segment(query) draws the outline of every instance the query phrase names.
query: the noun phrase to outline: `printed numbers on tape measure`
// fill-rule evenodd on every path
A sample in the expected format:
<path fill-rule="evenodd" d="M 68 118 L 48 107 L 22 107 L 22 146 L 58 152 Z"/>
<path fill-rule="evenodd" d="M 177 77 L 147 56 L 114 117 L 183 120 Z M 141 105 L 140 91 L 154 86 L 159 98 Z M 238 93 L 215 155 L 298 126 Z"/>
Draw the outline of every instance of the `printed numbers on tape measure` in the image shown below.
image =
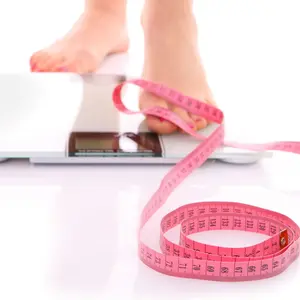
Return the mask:
<path fill-rule="evenodd" d="M 300 229 L 298 225 L 286 216 L 272 211 L 240 203 L 218 202 L 201 202 L 179 208 L 165 216 L 161 222 L 160 248 L 162 253 L 157 252 L 145 245 L 139 240 L 140 258 L 146 265 L 162 273 L 169 275 L 201 279 L 233 281 L 260 279 L 276 275 L 285 270 L 299 255 L 299 243 Z M 182 94 L 161 84 L 151 82 L 140 79 L 123 82 L 116 87 L 113 93 L 113 101 L 117 109 L 123 113 L 132 114 L 140 113 L 160 117 L 173 123 L 201 142 L 194 150 L 177 164 L 163 179 L 159 188 L 144 208 L 141 217 L 140 230 L 160 207 L 165 203 L 172 192 L 195 169 L 201 166 L 216 149 L 221 146 L 226 146 L 263 152 L 272 150 L 289 152 L 300 154 L 300 142 L 279 142 L 264 144 L 243 145 L 235 143 L 229 143 L 224 140 L 223 112 L 218 108 Z M 201 116 L 211 122 L 217 123 L 218 127 L 207 138 L 195 132 L 174 113 L 165 108 L 157 107 L 138 112 L 129 111 L 122 102 L 121 91 L 125 84 L 133 84 L 186 110 L 190 113 Z M 203 244 L 192 240 L 188 235 L 209 230 L 240 230 L 268 235 L 269 239 L 255 245 L 242 248 L 228 248 Z M 166 239 L 164 234 L 179 224 L 180 231 L 179 246 Z"/>

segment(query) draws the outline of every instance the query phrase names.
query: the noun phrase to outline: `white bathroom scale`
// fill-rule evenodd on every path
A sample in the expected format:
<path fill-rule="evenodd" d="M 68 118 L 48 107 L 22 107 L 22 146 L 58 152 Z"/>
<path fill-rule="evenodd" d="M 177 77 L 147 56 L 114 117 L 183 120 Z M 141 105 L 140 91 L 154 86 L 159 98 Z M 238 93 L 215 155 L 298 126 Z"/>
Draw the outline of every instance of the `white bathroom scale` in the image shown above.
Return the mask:
<path fill-rule="evenodd" d="M 112 93 L 116 85 L 126 80 L 126 76 L 116 75 L 95 74 L 82 76 L 74 74 L 52 73 L 33 73 L 29 74 L 14 74 L 0 75 L 0 92 L 1 96 L 0 109 L 1 116 L 0 125 L 0 158 L 28 158 L 33 164 L 175 164 L 196 148 L 200 142 L 183 133 L 178 133 L 162 136 L 148 130 L 143 115 L 127 115 L 119 112 L 114 106 L 112 100 Z M 250 151 L 225 147 L 219 149 L 212 154 L 210 159 L 242 164 L 255 162 L 267 154 Z M 124 91 L 124 101 L 128 108 L 138 110 L 139 88 L 129 85 Z M 214 128 L 214 124 L 200 132 L 205 135 L 210 134 Z"/>

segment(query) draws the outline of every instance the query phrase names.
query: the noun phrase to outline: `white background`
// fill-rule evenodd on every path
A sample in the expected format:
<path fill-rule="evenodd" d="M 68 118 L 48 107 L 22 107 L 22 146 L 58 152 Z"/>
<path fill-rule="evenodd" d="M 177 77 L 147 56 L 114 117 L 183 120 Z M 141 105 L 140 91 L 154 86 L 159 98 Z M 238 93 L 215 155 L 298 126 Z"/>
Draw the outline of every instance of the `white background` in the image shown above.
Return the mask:
<path fill-rule="evenodd" d="M 136 256 L 136 231 L 141 209 L 156 188 L 169 167 L 123 167 L 113 166 L 65 167 L 33 167 L 23 160 L 0 165 L 0 299 L 10 300 L 23 299 L 39 300 L 94 299 L 116 299 L 128 297 L 128 299 L 202 299 L 206 297 L 229 299 L 272 297 L 278 299 L 295 297 L 299 289 L 300 272 L 299 263 L 295 263 L 283 274 L 273 279 L 248 283 L 216 283 L 178 279 L 160 275 L 140 264 Z M 198 18 L 201 50 L 210 82 L 218 103 L 224 110 L 231 129 L 240 140 L 246 135 L 260 140 L 287 139 L 300 140 L 298 116 L 300 53 L 299 33 L 300 23 L 299 15 L 300 9 L 299 1 L 252 0 L 200 1 L 195 6 L 195 12 Z M 146 230 L 149 245 L 156 246 L 158 237 L 158 219 L 171 208 L 189 202 L 206 200 L 239 201 L 283 212 L 300 224 L 299 189 L 300 159 L 292 154 L 279 154 L 272 158 L 252 166 L 234 166 L 216 163 L 210 163 L 194 173 L 176 192 Z M 29 72 L 29 59 L 32 52 L 50 43 L 69 28 L 83 7 L 83 1 L 1 0 L 0 9 L 0 73 Z M 139 73 L 142 65 L 142 33 L 139 27 L 139 7 L 143 2 L 131 0 L 128 13 L 132 42 L 129 59 L 130 71 Z M 252 237 L 223 235 L 213 236 L 208 240 L 228 245 L 229 241 L 238 246 L 257 241 Z M 110 66 L 106 65 L 106 70 L 114 71 Z"/>

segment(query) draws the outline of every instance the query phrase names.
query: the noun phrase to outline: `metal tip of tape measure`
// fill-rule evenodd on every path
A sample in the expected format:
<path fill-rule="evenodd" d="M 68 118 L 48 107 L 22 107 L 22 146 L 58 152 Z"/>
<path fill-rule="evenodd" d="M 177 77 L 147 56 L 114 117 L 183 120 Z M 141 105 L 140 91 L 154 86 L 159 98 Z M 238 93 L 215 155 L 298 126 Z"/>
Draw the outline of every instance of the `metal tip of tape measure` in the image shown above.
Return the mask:
<path fill-rule="evenodd" d="M 285 248 L 288 244 L 288 234 L 287 229 L 283 229 L 285 230 L 281 231 L 279 236 L 280 242 L 280 249 L 281 249 Z"/>

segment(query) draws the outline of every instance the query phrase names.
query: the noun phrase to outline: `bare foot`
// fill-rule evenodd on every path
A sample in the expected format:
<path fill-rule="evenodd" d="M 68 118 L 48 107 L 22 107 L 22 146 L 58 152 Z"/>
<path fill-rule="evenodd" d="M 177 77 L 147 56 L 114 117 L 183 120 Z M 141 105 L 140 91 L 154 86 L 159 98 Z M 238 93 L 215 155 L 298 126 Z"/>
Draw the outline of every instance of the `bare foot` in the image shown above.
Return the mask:
<path fill-rule="evenodd" d="M 62 39 L 56 42 L 47 48 L 39 51 L 33 54 L 30 60 L 31 70 L 35 72 L 56 72 L 63 71 L 68 72 L 83 73 L 94 72 L 102 61 L 107 55 L 127 51 L 129 43 L 124 17 L 109 10 L 100 9 L 92 12 L 85 12 L 77 22 L 69 33 Z"/>
<path fill-rule="evenodd" d="M 167 18 L 161 22 L 143 18 L 143 23 L 145 39 L 145 59 L 143 75 L 143 79 L 160 83 L 177 90 L 188 96 L 196 98 L 211 104 L 215 104 L 212 94 L 207 82 L 204 69 L 202 65 L 198 50 L 198 46 L 196 24 L 192 18 L 178 22 L 165 21 Z M 208 124 L 206 120 L 198 116 L 192 115 L 180 108 L 168 103 L 164 100 L 146 92 L 142 92 L 140 99 L 140 109 L 144 109 L 155 106 L 161 106 L 170 109 L 191 125 L 196 131 L 205 128 Z M 163 121 L 153 116 L 147 116 L 147 124 L 150 130 L 163 134 L 169 134 L 179 129 L 175 125 L 167 121 Z"/>

